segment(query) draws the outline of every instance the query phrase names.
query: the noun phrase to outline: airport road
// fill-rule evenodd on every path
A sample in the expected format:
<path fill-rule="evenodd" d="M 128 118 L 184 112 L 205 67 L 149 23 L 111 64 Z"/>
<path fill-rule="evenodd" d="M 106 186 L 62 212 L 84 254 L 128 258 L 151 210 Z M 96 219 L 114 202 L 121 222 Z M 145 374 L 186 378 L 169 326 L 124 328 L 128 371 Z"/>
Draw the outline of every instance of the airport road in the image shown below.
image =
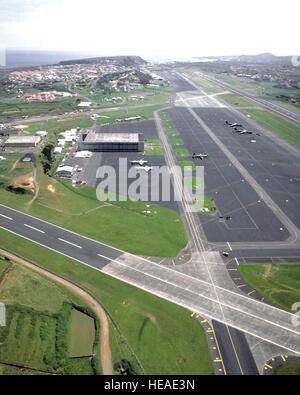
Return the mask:
<path fill-rule="evenodd" d="M 235 87 L 230 84 L 199 72 L 196 73 L 203 78 L 207 79 L 207 80 L 215 83 L 222 87 L 226 88 L 232 92 L 244 97 L 245 98 L 250 100 L 262 107 L 278 114 L 279 115 L 284 117 L 300 125 L 300 114 L 297 113 L 284 107 L 261 98 L 252 93 L 249 92 L 244 89 Z"/>
<path fill-rule="evenodd" d="M 284 348 L 290 353 L 300 354 L 300 329 L 293 325 L 293 314 L 286 312 L 244 296 L 240 293 L 231 291 L 208 282 L 205 273 L 202 279 L 159 265 L 142 258 L 129 254 L 117 249 L 79 235 L 49 223 L 10 208 L 0 205 L 0 224 L 1 228 L 69 257 L 111 276 L 178 304 L 192 311 L 196 311 L 210 318 L 263 340 Z M 199 253 L 194 253 L 192 265 L 203 266 L 203 256 Z"/>

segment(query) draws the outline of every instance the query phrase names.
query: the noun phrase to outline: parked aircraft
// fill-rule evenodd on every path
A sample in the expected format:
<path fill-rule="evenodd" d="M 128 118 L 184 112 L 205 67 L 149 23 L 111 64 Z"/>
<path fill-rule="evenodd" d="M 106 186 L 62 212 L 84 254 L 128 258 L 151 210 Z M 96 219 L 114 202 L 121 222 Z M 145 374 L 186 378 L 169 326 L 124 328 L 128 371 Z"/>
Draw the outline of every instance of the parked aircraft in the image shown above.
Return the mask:
<path fill-rule="evenodd" d="M 138 165 L 142 166 L 147 163 L 149 162 L 146 160 L 142 160 L 142 159 L 140 160 L 133 160 L 132 159 L 131 164 L 140 164 Z"/>
<path fill-rule="evenodd" d="M 207 158 L 207 155 L 205 154 L 197 154 L 193 153 L 192 158 L 195 159 L 200 159 L 202 160 Z"/>
<path fill-rule="evenodd" d="M 143 170 L 147 172 L 153 169 L 153 167 L 151 166 L 135 166 L 135 168 L 139 170 Z"/>
<path fill-rule="evenodd" d="M 251 131 L 245 130 L 247 129 L 239 130 L 236 128 L 234 128 L 235 132 L 239 134 L 253 134 L 253 132 Z"/>
<path fill-rule="evenodd" d="M 226 120 L 225 119 L 225 124 L 231 127 L 234 127 L 239 126 L 237 127 L 242 127 L 242 125 L 237 123 L 232 123 Z"/>

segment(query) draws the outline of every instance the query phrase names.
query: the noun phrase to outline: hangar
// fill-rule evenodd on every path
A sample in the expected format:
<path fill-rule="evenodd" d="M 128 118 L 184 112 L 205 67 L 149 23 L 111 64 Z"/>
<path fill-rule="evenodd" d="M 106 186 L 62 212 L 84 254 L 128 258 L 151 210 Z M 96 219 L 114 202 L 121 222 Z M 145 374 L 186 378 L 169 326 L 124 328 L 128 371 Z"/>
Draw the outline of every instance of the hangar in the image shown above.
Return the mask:
<path fill-rule="evenodd" d="M 82 134 L 81 138 L 78 144 L 78 151 L 83 150 L 105 152 L 139 152 L 144 151 L 144 145 L 143 134 L 139 133 L 104 133 L 92 131 L 88 131 Z"/>
<path fill-rule="evenodd" d="M 41 140 L 40 136 L 11 136 L 6 140 L 5 145 L 8 147 L 16 147 L 20 148 L 27 147 L 36 147 L 39 143 Z"/>

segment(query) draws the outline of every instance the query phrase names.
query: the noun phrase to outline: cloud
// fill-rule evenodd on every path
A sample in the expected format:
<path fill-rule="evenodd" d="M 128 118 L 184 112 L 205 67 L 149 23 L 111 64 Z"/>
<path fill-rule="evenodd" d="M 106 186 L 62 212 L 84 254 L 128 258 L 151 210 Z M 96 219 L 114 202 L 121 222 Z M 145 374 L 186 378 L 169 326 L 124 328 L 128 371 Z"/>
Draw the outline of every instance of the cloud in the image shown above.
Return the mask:
<path fill-rule="evenodd" d="M 255 0 L 246 4 L 236 0 L 217 0 L 213 2 L 194 0 L 179 1 L 175 0 L 110 0 L 0 0 L 1 13 L 0 18 L 0 37 L 8 46 L 38 49 L 89 51 L 116 54 L 147 54 L 189 56 L 252 53 L 270 51 L 280 54 L 286 51 L 298 52 L 297 42 L 299 6 L 297 0 L 285 0 L 284 4 L 276 0 L 268 1 Z"/>

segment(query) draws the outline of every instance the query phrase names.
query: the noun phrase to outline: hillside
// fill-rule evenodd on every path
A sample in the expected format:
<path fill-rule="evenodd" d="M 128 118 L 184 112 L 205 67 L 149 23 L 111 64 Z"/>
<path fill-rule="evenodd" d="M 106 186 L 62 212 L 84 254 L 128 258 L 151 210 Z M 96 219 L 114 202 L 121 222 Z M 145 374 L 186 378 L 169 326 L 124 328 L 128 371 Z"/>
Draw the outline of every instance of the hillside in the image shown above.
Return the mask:
<path fill-rule="evenodd" d="M 102 64 L 114 62 L 117 64 L 127 66 L 136 66 L 146 64 L 147 62 L 140 57 L 138 56 L 112 56 L 108 57 L 107 56 L 103 57 L 99 57 L 89 58 L 62 61 L 58 64 L 62 65 L 83 64 Z"/>

